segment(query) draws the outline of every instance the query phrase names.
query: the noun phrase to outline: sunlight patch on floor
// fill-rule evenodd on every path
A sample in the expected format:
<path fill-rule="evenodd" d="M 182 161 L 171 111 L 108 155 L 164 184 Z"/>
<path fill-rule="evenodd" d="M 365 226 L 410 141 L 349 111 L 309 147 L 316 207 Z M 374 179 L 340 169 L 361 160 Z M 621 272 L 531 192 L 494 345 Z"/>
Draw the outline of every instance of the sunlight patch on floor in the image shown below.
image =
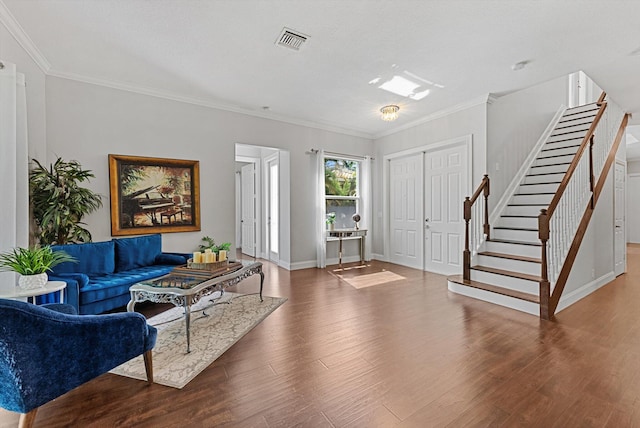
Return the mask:
<path fill-rule="evenodd" d="M 399 275 L 389 271 L 383 271 L 376 273 L 361 275 L 355 277 L 347 278 L 343 278 L 344 282 L 345 281 L 355 288 L 359 289 L 373 286 L 385 284 L 406 279 L 405 277 Z"/>

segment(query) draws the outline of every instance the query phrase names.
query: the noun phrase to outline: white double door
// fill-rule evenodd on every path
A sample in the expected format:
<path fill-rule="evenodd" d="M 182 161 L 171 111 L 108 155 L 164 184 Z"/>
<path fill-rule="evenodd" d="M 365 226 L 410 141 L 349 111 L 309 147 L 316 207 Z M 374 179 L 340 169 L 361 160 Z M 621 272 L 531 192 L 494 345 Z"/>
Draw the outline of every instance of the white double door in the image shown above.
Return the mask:
<path fill-rule="evenodd" d="M 456 274 L 462 272 L 462 255 L 464 240 L 463 199 L 468 193 L 468 147 L 464 144 L 460 144 L 390 159 L 389 163 L 390 261 L 394 263 L 443 274 Z"/>

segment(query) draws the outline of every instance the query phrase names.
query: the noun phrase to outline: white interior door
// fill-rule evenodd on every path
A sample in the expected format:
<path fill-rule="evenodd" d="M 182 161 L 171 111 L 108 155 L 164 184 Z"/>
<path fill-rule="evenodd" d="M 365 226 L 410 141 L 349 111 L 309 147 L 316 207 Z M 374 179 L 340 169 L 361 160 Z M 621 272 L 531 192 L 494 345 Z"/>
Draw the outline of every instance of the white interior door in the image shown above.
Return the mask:
<path fill-rule="evenodd" d="M 633 243 L 640 243 L 640 198 L 636 197 L 627 197 L 627 219 L 630 219 L 627 223 L 628 233 L 628 242 Z M 637 193 L 640 188 L 640 175 L 634 174 L 628 176 L 627 187 L 629 195 Z"/>
<path fill-rule="evenodd" d="M 256 199 L 256 188 L 255 165 L 252 163 L 242 167 L 241 172 L 242 194 L 242 215 L 241 219 L 242 229 L 242 253 L 256 258 L 256 212 L 257 208 Z"/>
<path fill-rule="evenodd" d="M 390 261 L 399 264 L 416 268 L 423 269 L 423 235 L 424 231 L 422 214 L 423 206 L 423 152 L 408 156 L 389 160 L 390 224 Z"/>
<path fill-rule="evenodd" d="M 425 249 L 424 270 L 448 275 L 462 272 L 462 256 L 464 241 L 463 198 L 467 194 L 468 178 L 468 164 L 467 147 L 462 145 L 425 153 Z"/>
<path fill-rule="evenodd" d="M 267 189 L 267 198 L 266 196 L 267 205 L 266 209 L 267 215 L 266 221 L 267 229 L 267 243 L 269 258 L 273 262 L 277 263 L 279 259 L 279 174 L 279 165 L 278 154 L 266 159 Z"/>
<path fill-rule="evenodd" d="M 625 185 L 626 171 L 625 164 L 621 162 L 616 162 L 614 175 L 615 179 L 615 188 L 614 229 L 614 272 L 616 276 L 620 275 L 626 271 L 626 245 L 625 222 L 625 196 L 626 192 Z"/>

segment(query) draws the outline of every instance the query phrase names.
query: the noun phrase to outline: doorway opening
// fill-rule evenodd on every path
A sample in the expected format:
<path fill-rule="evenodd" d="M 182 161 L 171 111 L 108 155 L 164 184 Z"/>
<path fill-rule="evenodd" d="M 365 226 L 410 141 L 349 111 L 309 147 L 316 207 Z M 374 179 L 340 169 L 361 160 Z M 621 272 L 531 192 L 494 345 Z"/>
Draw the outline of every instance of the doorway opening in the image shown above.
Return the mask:
<path fill-rule="evenodd" d="M 288 237 L 290 236 L 289 208 L 289 152 L 281 149 L 237 143 L 235 152 L 236 170 L 236 239 L 239 244 L 239 251 L 242 256 L 266 259 L 288 269 L 290 262 L 290 245 Z"/>

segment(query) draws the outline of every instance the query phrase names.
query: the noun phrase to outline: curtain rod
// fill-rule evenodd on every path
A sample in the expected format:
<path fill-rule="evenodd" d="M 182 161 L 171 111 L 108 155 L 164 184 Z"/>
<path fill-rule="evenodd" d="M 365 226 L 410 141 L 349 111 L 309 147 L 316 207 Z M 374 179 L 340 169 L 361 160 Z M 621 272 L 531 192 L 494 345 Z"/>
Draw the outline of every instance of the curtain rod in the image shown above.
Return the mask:
<path fill-rule="evenodd" d="M 346 154 L 328 151 L 325 151 L 325 155 L 340 157 L 355 159 L 360 160 L 364 160 L 365 156 Z M 316 154 L 321 150 L 312 148 L 306 153 L 309 154 Z M 375 160 L 374 156 L 369 159 Z"/>

